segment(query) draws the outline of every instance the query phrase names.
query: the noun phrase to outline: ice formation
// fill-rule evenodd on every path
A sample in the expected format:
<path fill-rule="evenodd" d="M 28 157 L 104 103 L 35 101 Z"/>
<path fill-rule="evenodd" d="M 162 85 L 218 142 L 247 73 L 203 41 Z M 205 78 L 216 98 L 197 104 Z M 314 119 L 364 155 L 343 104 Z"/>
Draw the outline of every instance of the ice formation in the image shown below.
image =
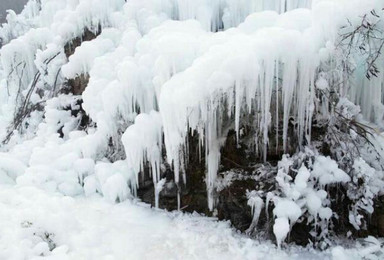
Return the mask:
<path fill-rule="evenodd" d="M 152 175 L 155 192 L 155 203 L 158 208 L 159 194 L 163 186 L 164 182 L 161 178 L 160 165 L 161 167 L 162 139 L 162 131 L 161 118 L 159 112 L 152 111 L 149 115 L 143 114 L 138 115 L 135 119 L 135 123 L 127 129 L 122 138 L 126 153 L 128 166 L 130 164 L 136 175 L 136 184 L 140 183 L 138 180 L 140 172 L 144 171 L 144 167 L 147 161 L 150 162 L 150 166 L 152 170 Z"/>
<path fill-rule="evenodd" d="M 257 193 L 258 192 L 254 191 L 249 192 L 248 190 L 247 194 L 248 202 L 247 204 L 251 207 L 251 211 L 253 215 L 253 217 L 251 225 L 248 229 L 247 232 L 252 232 L 257 226 L 261 212 L 264 206 L 264 202 L 263 201 Z"/>
<path fill-rule="evenodd" d="M 160 176 L 163 142 L 166 149 L 168 163 L 173 166 L 175 183 L 184 182 L 185 157 L 188 153 L 187 140 L 190 130 L 196 130 L 204 148 L 207 167 L 208 206 L 212 211 L 215 207 L 214 190 L 220 162 L 220 149 L 225 139 L 224 120 L 232 120 L 238 136 L 243 116 L 253 117 L 255 133 L 255 145 L 265 161 L 270 144 L 269 135 L 272 128 L 279 129 L 282 117 L 282 136 L 276 136 L 277 145 L 287 146 L 289 120 L 293 118 L 297 124 L 298 143 L 310 143 L 312 117 L 315 112 L 328 113 L 328 109 L 317 100 L 316 90 L 327 90 L 332 82 L 323 72 L 331 66 L 340 63 L 342 58 L 336 49 L 340 29 L 348 20 L 353 26 L 361 22 L 360 16 L 374 9 L 383 13 L 381 0 L 240 0 L 31 0 L 21 15 L 9 14 L 7 23 L 0 28 L 0 35 L 5 45 L 1 48 L 0 87 L 0 136 L 4 139 L 7 130 L 4 126 L 12 125 L 18 109 L 27 100 L 34 104 L 45 100 L 45 113 L 38 111 L 30 115 L 28 128 L 23 136 L 16 133 L 4 149 L 9 152 L 7 156 L 0 154 L 1 179 L 7 182 L 15 181 L 20 184 L 33 183 L 48 189 L 57 190 L 69 195 L 102 193 L 112 201 L 123 200 L 136 191 L 140 174 L 148 161 L 155 186 L 156 206 L 163 183 Z M 359 106 L 366 120 L 383 126 L 384 76 L 368 81 L 358 69 L 353 81 L 337 85 L 337 91 Z M 85 131 L 79 131 L 80 118 L 72 115 L 66 107 L 77 107 L 76 97 L 68 95 L 52 96 L 59 84 L 82 75 L 90 75 L 89 83 L 82 96 L 84 109 L 94 124 Z M 349 181 L 345 173 L 337 170 L 317 177 L 316 165 L 328 167 L 326 158 L 319 158 L 312 173 L 323 184 Z M 86 29 L 98 36 L 90 41 L 84 41 L 69 58 L 65 57 L 64 48 L 67 43 L 82 35 Z M 295 215 L 284 216 L 279 213 L 291 206 L 289 201 L 281 201 L 276 208 L 279 224 L 284 231 L 288 221 L 297 221 L 300 209 L 294 210 Z M 124 145 L 125 157 L 112 162 L 105 156 L 111 140 L 115 145 Z M 327 218 L 330 213 L 318 206 L 318 195 L 308 195 L 309 210 Z M 300 191 L 304 189 L 308 173 L 302 171 L 294 186 Z M 26 173 L 7 167 L 9 160 L 19 161 Z M 284 239 L 284 232 L 279 232 L 280 241 Z M 32 92 L 33 88 L 40 89 L 40 93 Z M 58 130 L 62 132 L 62 139 L 57 135 Z M 382 61 L 379 69 L 384 70 Z M 359 65 L 359 58 L 353 60 Z"/>
<path fill-rule="evenodd" d="M 339 184 L 349 181 L 349 176 L 337 166 L 336 162 L 328 157 L 316 155 L 313 151 L 307 150 L 298 154 L 291 158 L 284 156 L 278 165 L 278 173 L 275 179 L 279 188 L 267 194 L 267 208 L 269 202 L 273 200 L 274 206 L 273 213 L 275 220 L 273 230 L 278 246 L 284 241 L 294 224 L 302 221 L 306 215 L 307 225 L 319 226 L 321 231 L 319 236 L 327 236 L 329 221 L 334 213 L 330 207 L 329 196 L 325 187 L 326 185 Z M 293 179 L 289 174 L 292 170 L 297 172 Z M 299 170 L 294 169 L 296 162 L 299 162 Z M 308 169 L 305 164 L 312 165 Z M 313 163 L 311 157 L 316 158 Z"/>

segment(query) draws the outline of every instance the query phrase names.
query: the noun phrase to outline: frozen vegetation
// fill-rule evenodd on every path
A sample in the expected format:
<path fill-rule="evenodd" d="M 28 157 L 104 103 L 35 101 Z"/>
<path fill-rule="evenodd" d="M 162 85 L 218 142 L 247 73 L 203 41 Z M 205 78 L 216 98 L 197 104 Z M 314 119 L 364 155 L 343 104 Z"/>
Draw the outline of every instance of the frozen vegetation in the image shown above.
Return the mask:
<path fill-rule="evenodd" d="M 0 113 L 0 224 L 0 258 L 21 259 L 44 256 L 54 259 L 141 259 L 152 258 L 219 259 L 292 258 L 379 259 L 383 257 L 382 241 L 372 236 L 352 241 L 367 231 L 378 200 L 384 193 L 384 56 L 384 2 L 380 0 L 29 0 L 21 14 L 9 13 L 6 22 L 0 28 Z M 253 217 L 245 236 L 238 234 L 225 222 L 195 214 L 169 213 L 158 209 L 162 198 L 173 187 L 176 191 L 177 209 L 183 209 L 182 196 L 188 188 L 190 145 L 193 140 L 197 143 L 199 161 L 205 164 L 206 205 L 211 215 L 216 216 L 220 191 L 229 187 L 238 176 L 232 172 L 221 178 L 222 153 L 230 131 L 234 131 L 238 148 L 245 144 L 254 161 L 270 165 L 251 177 L 264 187 L 258 185 L 244 194 Z M 306 249 L 286 244 L 294 227 L 305 224 L 309 236 Z M 148 175 L 153 187 L 155 210 L 138 200 L 138 192 Z M 257 237 L 262 217 L 270 225 L 265 232 L 273 234 L 272 241 L 260 243 L 249 237 Z M 271 153 L 280 159 L 270 160 Z M 310 247 L 324 250 L 321 254 Z"/>

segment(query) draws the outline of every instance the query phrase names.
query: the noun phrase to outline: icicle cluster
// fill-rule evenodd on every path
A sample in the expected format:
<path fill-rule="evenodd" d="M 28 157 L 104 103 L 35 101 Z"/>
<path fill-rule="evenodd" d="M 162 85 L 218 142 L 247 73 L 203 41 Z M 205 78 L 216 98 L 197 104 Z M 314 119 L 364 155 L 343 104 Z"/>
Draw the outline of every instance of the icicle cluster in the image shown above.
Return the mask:
<path fill-rule="evenodd" d="M 224 121 L 233 120 L 237 135 L 244 115 L 254 119 L 255 141 L 265 160 L 269 148 L 269 133 L 272 128 L 279 129 L 282 117 L 283 134 L 275 139 L 287 147 L 289 119 L 293 119 L 297 125 L 296 133 L 300 144 L 311 140 L 311 125 L 313 113 L 329 113 L 326 102 L 319 102 L 315 90 L 328 90 L 332 79 L 318 72 L 334 69 L 343 59 L 336 50 L 339 28 L 348 21 L 353 25 L 358 24 L 362 15 L 374 9 L 382 12 L 382 1 L 332 0 L 144 0 L 42 0 L 29 2 L 29 9 L 14 19 L 9 15 L 9 24 L 0 28 L 0 36 L 6 44 L 1 50 L 0 113 L 0 136 L 5 136 L 7 130 L 3 126 L 10 125 L 19 106 L 26 100 L 37 102 L 42 95 L 47 99 L 44 121 L 41 113 L 31 114 L 28 131 L 37 137 L 15 135 L 8 146 L 3 148 L 25 165 L 27 174 L 18 178 L 19 172 L 8 174 L 13 181 L 25 184 L 36 182 L 46 188 L 59 190 L 67 194 L 81 194 L 83 186 L 86 194 L 102 193 L 113 201 L 126 199 L 130 190 L 135 193 L 139 171 L 143 171 L 146 160 L 150 162 L 156 195 L 156 205 L 163 182 L 159 176 L 163 135 L 169 164 L 174 166 L 175 183 L 185 182 L 184 163 L 188 150 L 185 144 L 190 129 L 197 131 L 206 154 L 208 203 L 211 210 L 215 207 L 214 195 L 216 178 L 220 163 L 220 148 L 225 140 Z M 361 109 L 367 119 L 382 125 L 383 113 L 383 75 L 370 82 L 357 72 L 354 81 L 338 85 L 337 91 L 351 98 Z M 85 131 L 78 131 L 79 120 L 64 109 L 72 105 L 76 97 L 65 95 L 53 98 L 57 86 L 62 87 L 65 80 L 89 74 L 89 83 L 82 96 L 84 109 L 94 124 Z M 94 40 L 83 42 L 67 60 L 64 54 L 64 45 L 81 36 L 86 29 L 99 34 Z M 110 140 L 123 143 L 127 160 L 110 163 L 106 157 Z M 33 97 L 27 96 L 33 85 L 40 93 L 33 92 Z M 49 159 L 41 161 L 35 159 L 44 155 Z M 36 84 L 32 84 L 36 75 L 40 75 Z M 57 132 L 62 128 L 63 136 L 59 138 Z M 52 171 L 59 164 L 60 172 Z M 19 26 L 11 26 L 14 20 Z M 0 169 L 7 168 L 0 163 Z M 88 166 L 81 167 L 82 162 Z"/>
<path fill-rule="evenodd" d="M 149 115 L 143 114 L 138 115 L 135 119 L 135 123 L 129 127 L 123 135 L 122 139 L 127 157 L 127 162 L 133 169 L 136 175 L 136 184 L 138 184 L 139 173 L 144 171 L 144 169 L 146 162 L 150 162 L 150 166 L 152 170 L 152 175 L 155 191 L 155 201 L 156 207 L 158 207 L 159 201 L 159 194 L 162 188 L 161 183 L 165 183 L 161 179 L 160 174 L 161 174 L 160 170 L 162 155 L 162 127 L 160 114 L 158 112 L 152 111 Z"/>

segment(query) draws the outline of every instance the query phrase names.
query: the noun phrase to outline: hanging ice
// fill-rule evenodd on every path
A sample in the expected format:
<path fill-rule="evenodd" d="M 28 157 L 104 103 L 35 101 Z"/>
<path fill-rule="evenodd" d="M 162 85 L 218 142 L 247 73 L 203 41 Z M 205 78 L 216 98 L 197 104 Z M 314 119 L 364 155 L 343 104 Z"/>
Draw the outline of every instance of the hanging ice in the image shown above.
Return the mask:
<path fill-rule="evenodd" d="M 13 155 L 22 153 L 29 175 L 18 177 L 20 183 L 38 182 L 42 186 L 74 194 L 84 188 L 87 194 L 106 193 L 113 200 L 127 198 L 128 187 L 135 193 L 138 175 L 148 161 L 151 166 L 157 205 L 162 183 L 159 169 L 162 158 L 163 136 L 168 161 L 174 168 L 176 183 L 184 181 L 184 159 L 188 152 L 186 141 L 191 130 L 196 130 L 205 152 L 207 174 L 206 178 L 209 209 L 215 208 L 215 182 L 220 163 L 220 151 L 227 134 L 222 122 L 231 120 L 239 138 L 243 117 L 252 118 L 255 144 L 264 161 L 269 150 L 278 148 L 280 143 L 287 150 L 289 122 L 294 124 L 299 145 L 310 142 L 312 115 L 320 111 L 324 115 L 329 112 L 326 104 L 319 106 L 316 90 L 324 90 L 332 85 L 321 73 L 326 62 L 337 64 L 341 59 L 335 49 L 340 27 L 347 21 L 357 25 L 360 16 L 374 9 L 382 10 L 382 1 L 336 0 L 83 0 L 46 0 L 29 2 L 28 7 L 20 16 L 9 16 L 10 23 L 17 24 L 18 31 L 10 31 L 8 25 L 0 28 L 0 36 L 7 44 L 1 48 L 0 87 L 0 125 L 10 125 L 37 73 L 43 75 L 38 83 L 39 94 L 34 92 L 31 103 L 41 99 L 41 95 L 47 99 L 45 110 L 31 115 L 29 127 L 30 135 L 19 139 L 15 138 L 7 148 Z M 360 107 L 366 119 L 379 125 L 383 124 L 384 77 L 380 76 L 369 82 L 358 69 L 352 82 L 338 85 L 336 90 Z M 82 96 L 82 106 L 93 124 L 85 131 L 77 131 L 78 118 L 73 117 L 64 108 L 75 106 L 78 98 L 67 95 L 52 98 L 51 92 L 55 84 L 62 85 L 66 79 L 76 77 L 82 74 L 90 74 L 89 82 Z M 81 44 L 67 62 L 63 47 L 75 38 L 80 37 L 86 29 L 100 35 L 93 40 Z M 107 156 L 111 140 L 118 151 L 124 143 L 126 169 L 121 165 L 123 156 L 116 159 Z M 269 131 L 283 127 L 282 136 L 276 134 L 276 147 L 270 147 Z M 89 166 L 86 170 L 79 165 L 71 172 L 68 158 L 85 163 Z M 117 176 L 107 176 L 100 161 L 112 165 Z M 51 169 L 59 162 L 68 179 Z M 47 161 L 35 160 L 42 154 L 49 156 Z M 283 231 L 287 222 L 282 218 L 280 222 Z M 5 136 L 6 129 L 0 128 L 0 136 Z M 53 63 L 45 64 L 51 57 L 55 57 Z M 63 139 L 56 133 L 62 128 Z M 95 161 L 93 169 L 89 160 Z M 116 185 L 124 179 L 124 185 Z"/>

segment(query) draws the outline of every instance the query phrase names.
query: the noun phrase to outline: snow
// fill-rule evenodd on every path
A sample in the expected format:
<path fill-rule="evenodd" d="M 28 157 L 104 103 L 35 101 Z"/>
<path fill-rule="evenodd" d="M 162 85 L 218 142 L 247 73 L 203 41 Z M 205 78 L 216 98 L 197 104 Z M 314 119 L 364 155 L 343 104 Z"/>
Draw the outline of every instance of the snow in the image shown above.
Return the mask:
<path fill-rule="evenodd" d="M 268 241 L 258 242 L 236 232 L 230 228 L 228 222 L 222 222 L 195 214 L 183 214 L 179 212 L 168 212 L 151 209 L 145 204 L 135 201 L 128 201 L 118 204 L 113 204 L 98 196 L 86 198 L 82 197 L 70 197 L 57 193 L 50 192 L 31 187 L 7 186 L 1 185 L 0 190 L 0 255 L 1 259 L 119 259 L 258 259 L 343 259 L 361 259 L 366 256 L 375 259 L 375 254 L 380 253 L 380 241 L 373 238 L 366 241 L 356 243 L 356 248 L 349 249 L 338 246 L 322 252 L 292 246 L 285 250 L 278 250 L 274 244 Z M 279 233 L 281 240 L 286 236 L 288 220 L 283 218 L 278 223 Z"/>
<path fill-rule="evenodd" d="M 294 181 L 295 184 L 295 188 L 299 190 L 300 191 L 304 190 L 307 186 L 308 180 L 311 174 L 305 166 L 302 166 L 299 170 Z"/>
<path fill-rule="evenodd" d="M 277 220 L 279 218 L 285 218 L 290 220 L 291 225 L 293 225 L 299 218 L 302 214 L 302 212 L 299 206 L 294 202 L 290 200 L 281 199 L 283 200 L 278 200 L 275 207 L 273 211 L 274 215 L 277 216 Z"/>
<path fill-rule="evenodd" d="M 342 184 L 347 184 L 351 185 L 351 177 L 339 168 L 336 161 L 318 154 L 316 150 L 314 151 L 307 147 L 304 152 L 299 152 L 292 157 L 284 156 L 278 164 L 278 172 L 275 178 L 278 189 L 268 193 L 266 199 L 266 211 L 271 200 L 275 206 L 273 210 L 274 218 L 274 224 L 273 228 L 276 240 L 279 246 L 284 242 L 287 234 L 297 222 L 301 222 L 306 220 L 308 225 L 314 225 L 316 230 L 321 230 L 320 236 L 326 237 L 329 233 L 328 228 L 331 218 L 334 214 L 331 208 L 329 194 L 326 190 L 327 188 Z M 372 203 L 370 190 L 374 185 L 371 184 L 369 188 L 365 187 L 358 192 L 348 192 L 351 199 L 362 199 L 353 208 L 353 214 L 349 214 L 350 222 L 358 228 L 362 224 L 359 218 L 358 208 L 363 208 L 366 210 Z M 364 168 L 368 166 L 357 160 L 357 164 Z M 288 221 L 288 231 L 286 231 L 285 221 Z M 369 191 L 364 195 L 364 189 Z M 292 176 L 292 172 L 295 172 L 295 176 Z M 368 206 L 364 202 L 369 201 Z M 374 173 L 373 168 L 370 173 Z M 295 167 L 299 167 L 298 171 Z"/>
<path fill-rule="evenodd" d="M 328 157 L 320 156 L 316 158 L 316 160 L 314 164 L 312 173 L 315 177 L 319 178 L 319 181 L 321 185 L 326 185 L 330 183 L 339 182 L 345 183 L 350 181 L 350 179 L 349 175 L 342 170 L 338 168 L 338 166 L 336 162 Z"/>
<path fill-rule="evenodd" d="M 228 222 L 222 222 L 195 214 L 183 214 L 176 212 L 168 212 L 151 209 L 143 203 L 128 201 L 118 204 L 111 204 L 106 200 L 97 196 L 89 198 L 78 197 L 72 198 L 56 193 L 52 193 L 32 187 L 2 186 L 0 190 L 0 259 L 40 259 L 44 257 L 48 259 L 193 259 L 256 259 L 260 258 L 275 259 L 309 259 L 322 259 L 329 256 L 328 252 L 324 253 L 292 247 L 290 251 L 285 252 L 279 250 L 270 242 L 259 242 L 238 234 L 230 228 Z"/>
<path fill-rule="evenodd" d="M 329 220 L 331 218 L 332 214 L 332 210 L 330 208 L 326 207 L 327 208 L 320 208 L 319 211 L 319 215 L 321 219 L 325 220 Z"/>
<path fill-rule="evenodd" d="M 62 67 L 62 71 L 63 75 L 67 78 L 74 78 L 79 75 L 88 73 L 93 66 L 93 63 L 96 58 L 102 56 L 109 51 L 114 48 L 114 42 L 109 38 L 116 37 L 115 35 L 106 39 L 104 35 L 116 34 L 116 31 L 112 29 L 107 30 L 103 31 L 101 35 L 97 37 L 97 39 L 93 41 L 88 42 L 84 42 L 80 47 L 76 48 L 75 53 L 69 57 L 69 62 Z"/>
<path fill-rule="evenodd" d="M 321 198 L 318 197 L 316 193 L 311 193 L 307 195 L 307 202 L 306 200 L 308 211 L 313 215 L 317 215 L 322 206 L 322 202 Z"/>
<path fill-rule="evenodd" d="M 15 181 L 17 177 L 23 175 L 26 169 L 26 166 L 20 161 L 5 153 L 0 153 L 0 169 L 1 173 L 7 175 L 3 177 L 7 177 Z"/>
<path fill-rule="evenodd" d="M 285 240 L 290 230 L 290 225 L 288 219 L 285 217 L 280 217 L 275 220 L 275 223 L 273 227 L 273 231 L 275 235 L 278 247 L 279 248 L 281 247 L 281 243 Z"/>
<path fill-rule="evenodd" d="M 121 174 L 116 174 L 109 177 L 108 178 L 105 182 L 102 188 L 102 192 L 103 194 L 106 198 L 107 199 L 112 202 L 118 201 L 123 201 L 127 199 L 131 194 L 131 192 L 127 185 L 125 184 L 126 182 L 124 178 Z"/>

